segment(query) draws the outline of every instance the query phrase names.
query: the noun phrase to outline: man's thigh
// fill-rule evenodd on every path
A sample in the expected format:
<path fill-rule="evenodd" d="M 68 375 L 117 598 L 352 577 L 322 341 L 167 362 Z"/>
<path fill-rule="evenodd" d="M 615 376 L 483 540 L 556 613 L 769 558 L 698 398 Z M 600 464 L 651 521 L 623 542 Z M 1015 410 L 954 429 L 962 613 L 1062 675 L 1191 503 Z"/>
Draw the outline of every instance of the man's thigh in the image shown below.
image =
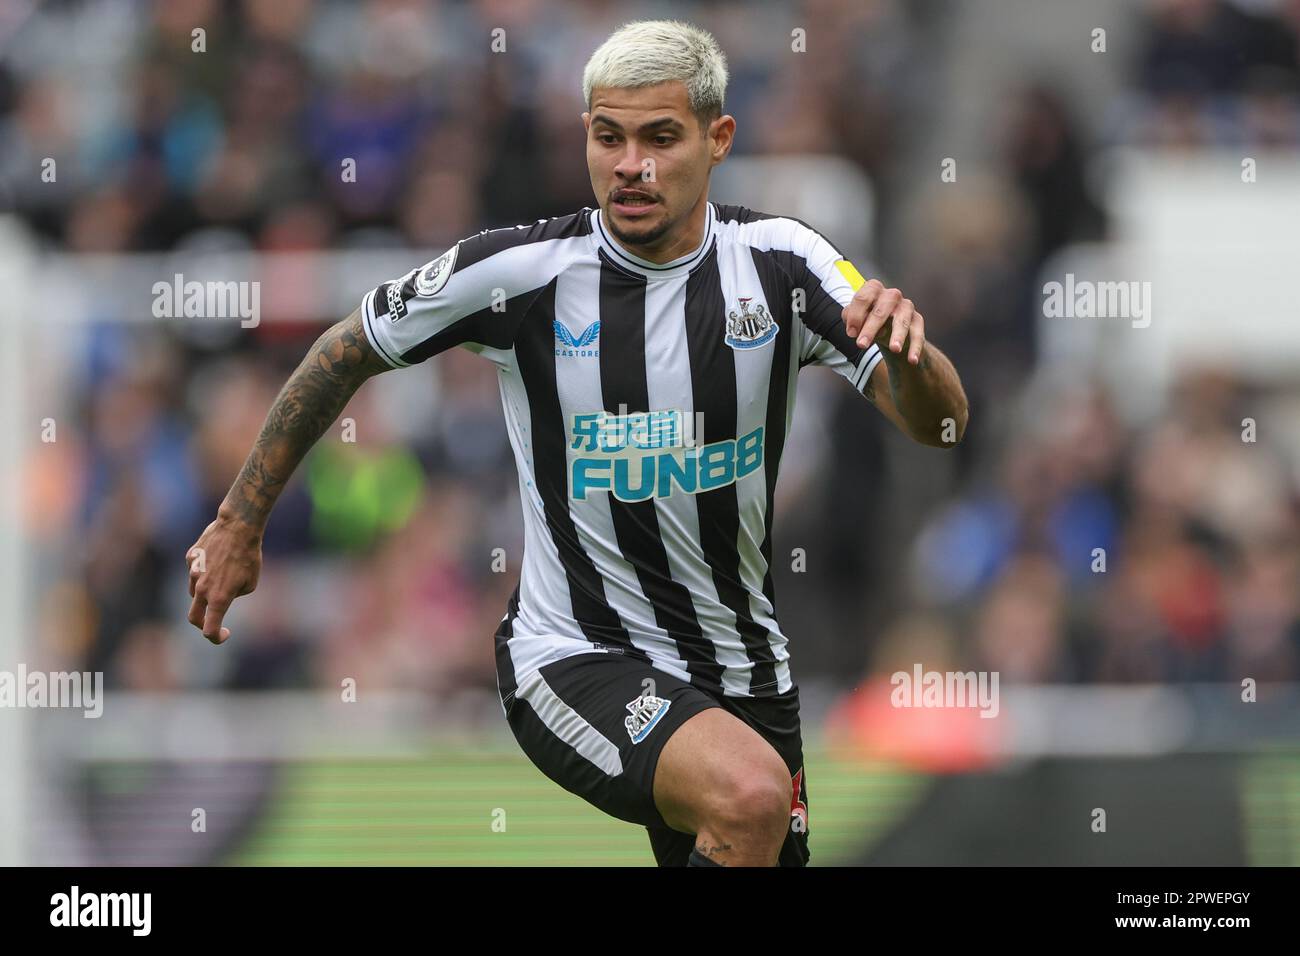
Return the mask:
<path fill-rule="evenodd" d="M 530 760 L 553 781 L 610 815 L 642 826 L 669 829 L 655 804 L 653 788 L 655 769 L 664 744 L 681 725 L 701 711 L 721 706 L 711 696 L 640 659 L 611 652 L 597 652 L 578 654 L 547 665 L 521 679 L 506 715 L 516 739 Z"/>
<path fill-rule="evenodd" d="M 798 689 L 794 688 L 783 695 L 767 698 L 718 698 L 727 714 L 743 723 L 743 728 L 720 719 L 720 714 L 712 712 L 694 724 L 716 728 L 717 738 L 701 741 L 716 748 L 721 760 L 753 743 L 753 733 L 773 749 L 784 763 L 790 776 L 791 788 L 790 826 L 778 859 L 780 866 L 805 866 L 810 858 L 808 842 L 808 801 L 806 772 L 804 768 L 799 716 Z M 666 826 L 648 827 L 651 847 L 660 866 L 684 866 L 695 843 L 695 836 Z M 674 792 L 685 794 L 698 782 L 688 776 L 702 772 L 699 766 L 684 766 L 679 770 L 685 778 L 668 785 L 668 781 L 661 781 L 658 792 L 670 800 Z M 692 758 L 691 765 L 703 762 Z"/>

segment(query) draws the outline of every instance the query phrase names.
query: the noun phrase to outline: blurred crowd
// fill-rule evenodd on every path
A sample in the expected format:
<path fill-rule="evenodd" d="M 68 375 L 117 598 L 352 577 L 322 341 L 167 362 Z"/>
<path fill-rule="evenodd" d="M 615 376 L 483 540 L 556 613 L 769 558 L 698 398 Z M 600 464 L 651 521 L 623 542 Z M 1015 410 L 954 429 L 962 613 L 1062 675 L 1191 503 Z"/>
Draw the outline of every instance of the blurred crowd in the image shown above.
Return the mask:
<path fill-rule="evenodd" d="M 570 212 L 593 202 L 583 159 L 579 68 L 617 24 L 646 15 L 676 15 L 713 29 L 731 61 L 728 107 L 741 124 L 737 153 L 830 152 L 847 158 L 879 184 L 897 180 L 909 162 L 909 130 L 924 122 L 926 76 L 899 51 L 925 52 L 945 7 L 878 0 L 811 0 L 798 4 L 571 2 L 188 0 L 133 5 L 52 1 L 1 25 L 8 51 L 0 65 L 0 191 L 46 248 L 91 253 L 189 249 L 439 249 L 480 229 Z M 879 262 L 924 309 L 932 338 L 954 359 L 972 402 L 972 430 L 936 473 L 935 452 L 909 448 L 842 383 L 805 371 L 792 452 L 784 465 L 775 554 L 807 548 L 809 573 L 776 566 L 780 608 L 799 680 L 850 684 L 869 669 L 989 666 L 1009 680 L 1079 682 L 1300 679 L 1298 478 L 1275 448 L 1240 440 L 1246 384 L 1200 374 L 1186 378 L 1165 416 L 1139 431 L 1125 426 L 1099 388 L 1036 396 L 1019 415 L 1034 368 L 1038 269 L 1065 244 L 1107 237 L 1107 221 L 1085 175 L 1094 144 L 1050 82 L 1029 82 L 1012 101 L 989 188 L 904 209 L 879 189 L 880 222 L 904 222 L 908 243 L 879 243 Z M 300 314 L 216 349 L 154 325 L 97 323 L 75 377 L 74 424 L 35 457 L 31 530 L 43 547 L 40 641 L 51 657 L 105 672 L 111 687 L 336 687 L 344 675 L 364 685 L 440 691 L 493 687 L 491 636 L 517 578 L 522 540 L 517 490 L 492 367 L 458 349 L 415 371 L 370 382 L 347 408 L 360 440 L 321 442 L 277 505 L 266 540 L 260 597 L 237 602 L 227 654 L 213 655 L 187 624 L 183 553 L 215 513 L 283 380 L 331 316 Z M 1245 140 L 1295 148 L 1300 4 L 1164 0 L 1133 10 L 1145 38 L 1132 68 L 1132 106 L 1117 136 L 1171 149 Z M 827 55 L 782 57 L 792 18 Z M 906 508 L 910 518 L 863 537 L 864 521 Z M 906 492 L 923 472 L 940 482 L 920 503 Z M 57 181 L 35 185 L 43 157 L 57 157 Z"/>
<path fill-rule="evenodd" d="M 1300 147 L 1300 85 L 1297 73 L 1300 56 L 1300 4 L 1293 0 L 1272 0 L 1230 3 L 1219 0 L 1158 0 L 1151 4 L 1151 20 L 1138 65 L 1136 106 L 1123 125 L 1137 143 L 1177 148 L 1245 144 L 1283 149 Z"/>

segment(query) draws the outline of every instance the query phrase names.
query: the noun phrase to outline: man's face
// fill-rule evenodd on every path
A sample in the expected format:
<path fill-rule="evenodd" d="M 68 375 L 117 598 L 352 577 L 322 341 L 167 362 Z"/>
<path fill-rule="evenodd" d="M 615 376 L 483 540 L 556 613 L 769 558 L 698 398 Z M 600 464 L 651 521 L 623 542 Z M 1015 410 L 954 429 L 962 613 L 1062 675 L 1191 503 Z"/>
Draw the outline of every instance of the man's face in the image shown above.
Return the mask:
<path fill-rule="evenodd" d="M 592 91 L 591 111 L 582 115 L 587 132 L 587 158 L 593 189 L 611 232 L 623 243 L 652 250 L 669 247 L 706 192 L 710 169 L 725 157 L 731 146 L 734 121 L 730 116 L 721 116 L 702 129 L 697 117 L 690 111 L 686 86 L 676 81 L 633 89 L 598 88 Z"/>

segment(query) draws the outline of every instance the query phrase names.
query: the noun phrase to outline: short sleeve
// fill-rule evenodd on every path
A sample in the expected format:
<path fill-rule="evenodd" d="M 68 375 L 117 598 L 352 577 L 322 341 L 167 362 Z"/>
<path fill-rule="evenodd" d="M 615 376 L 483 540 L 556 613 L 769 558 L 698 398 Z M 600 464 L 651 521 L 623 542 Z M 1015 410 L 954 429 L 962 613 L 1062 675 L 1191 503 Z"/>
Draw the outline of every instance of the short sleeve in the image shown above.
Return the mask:
<path fill-rule="evenodd" d="M 820 234 L 805 226 L 799 238 L 804 266 L 802 275 L 796 277 L 797 286 L 805 292 L 805 303 L 800 322 L 800 366 L 821 365 L 829 367 L 846 379 L 859 393 L 864 391 L 875 367 L 884 356 L 874 343 L 865 349 L 860 348 L 844 327 L 842 311 L 865 280 L 851 262 Z"/>
<path fill-rule="evenodd" d="M 396 368 L 416 364 L 453 347 L 463 345 L 477 352 L 511 350 L 521 317 L 551 276 L 540 274 L 539 243 L 528 243 L 529 235 L 523 228 L 487 231 L 462 240 L 435 259 L 398 278 L 383 282 L 364 296 L 361 307 L 364 328 L 370 343 L 387 363 Z"/>

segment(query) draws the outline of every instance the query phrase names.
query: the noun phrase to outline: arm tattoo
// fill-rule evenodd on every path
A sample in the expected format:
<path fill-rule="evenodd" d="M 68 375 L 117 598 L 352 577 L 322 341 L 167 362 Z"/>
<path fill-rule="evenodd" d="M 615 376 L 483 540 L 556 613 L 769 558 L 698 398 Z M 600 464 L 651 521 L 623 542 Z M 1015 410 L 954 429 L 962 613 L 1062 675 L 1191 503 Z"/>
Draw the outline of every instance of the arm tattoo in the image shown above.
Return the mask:
<path fill-rule="evenodd" d="M 882 360 L 889 371 L 909 364 L 904 357 L 896 355 L 886 348 L 880 349 Z M 873 374 L 868 376 L 862 391 L 867 400 L 875 404 L 877 397 Z M 917 371 L 924 372 L 930 370 L 930 358 L 928 346 L 922 350 L 918 365 L 913 367 Z M 896 373 L 889 375 L 889 381 L 891 394 L 897 402 L 898 396 L 898 383 L 902 376 Z"/>
<path fill-rule="evenodd" d="M 281 491 L 306 452 L 335 420 L 364 380 L 391 367 L 375 352 L 365 334 L 359 310 L 323 333 L 281 390 L 269 412 L 258 439 L 223 504 L 223 510 L 261 529 Z"/>

